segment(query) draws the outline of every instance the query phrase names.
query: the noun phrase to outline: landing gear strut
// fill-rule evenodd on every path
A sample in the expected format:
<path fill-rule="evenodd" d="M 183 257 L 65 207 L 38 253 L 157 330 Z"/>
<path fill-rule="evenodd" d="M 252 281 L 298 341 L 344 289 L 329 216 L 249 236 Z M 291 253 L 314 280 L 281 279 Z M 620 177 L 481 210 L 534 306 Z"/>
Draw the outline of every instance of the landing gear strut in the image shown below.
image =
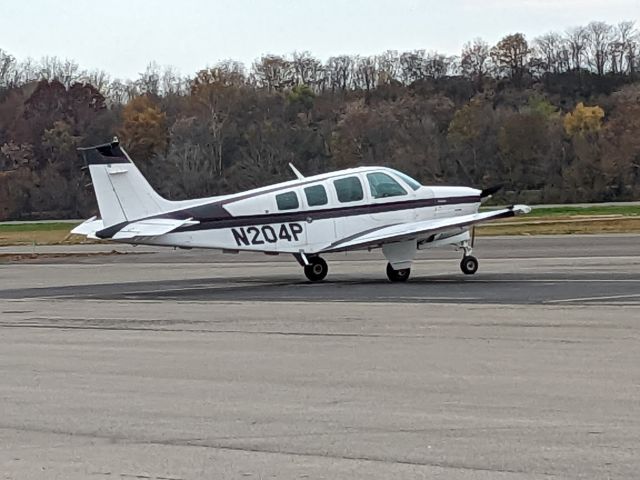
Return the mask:
<path fill-rule="evenodd" d="M 326 262 L 320 257 L 317 256 L 308 258 L 308 264 L 304 266 L 304 271 L 305 275 L 309 280 L 313 282 L 317 282 L 323 280 L 327 276 L 328 272 L 328 266 Z"/>
<path fill-rule="evenodd" d="M 410 268 L 395 270 L 390 263 L 387 264 L 386 272 L 388 277 L 391 282 L 405 282 L 409 279 L 411 269 Z"/>
<path fill-rule="evenodd" d="M 472 249 L 466 241 L 462 243 L 462 248 L 464 251 L 464 255 L 460 263 L 460 267 L 463 273 L 467 275 L 472 275 L 476 273 L 479 265 L 478 261 L 475 257 L 471 255 Z"/>

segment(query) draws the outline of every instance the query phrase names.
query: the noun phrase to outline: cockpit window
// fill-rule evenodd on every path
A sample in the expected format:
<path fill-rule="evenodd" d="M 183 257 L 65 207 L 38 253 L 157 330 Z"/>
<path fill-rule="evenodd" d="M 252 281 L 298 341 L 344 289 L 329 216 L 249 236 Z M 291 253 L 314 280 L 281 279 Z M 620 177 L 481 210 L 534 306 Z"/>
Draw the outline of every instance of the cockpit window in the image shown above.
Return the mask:
<path fill-rule="evenodd" d="M 359 178 L 355 176 L 336 179 L 334 183 L 338 199 L 342 203 L 358 201 L 363 200 L 363 190 L 361 182 Z"/>
<path fill-rule="evenodd" d="M 377 199 L 384 198 L 407 195 L 407 192 L 399 183 L 386 173 L 378 172 L 366 174 L 369 184 L 372 198 Z"/>
<path fill-rule="evenodd" d="M 298 198 L 296 193 L 292 191 L 276 195 L 276 199 L 277 205 L 279 210 L 291 210 L 299 208 L 299 203 Z"/>
<path fill-rule="evenodd" d="M 406 184 L 410 186 L 414 191 L 419 189 L 421 186 L 421 184 L 411 177 L 401 172 L 396 170 L 392 170 L 394 174 L 395 174 L 403 180 Z"/>

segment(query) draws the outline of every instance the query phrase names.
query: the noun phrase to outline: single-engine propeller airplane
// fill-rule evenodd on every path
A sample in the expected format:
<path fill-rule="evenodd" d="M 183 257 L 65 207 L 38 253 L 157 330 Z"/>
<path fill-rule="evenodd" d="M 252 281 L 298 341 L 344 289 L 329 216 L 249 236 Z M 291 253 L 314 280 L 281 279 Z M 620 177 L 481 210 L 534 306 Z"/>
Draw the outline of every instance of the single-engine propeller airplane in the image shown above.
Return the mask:
<path fill-rule="evenodd" d="M 481 203 L 497 191 L 499 187 L 483 190 L 464 187 L 424 186 L 405 174 L 386 167 L 360 167 L 307 177 L 290 165 L 297 179 L 235 194 L 183 201 L 168 201 L 155 192 L 115 137 L 113 142 L 81 149 L 90 172 L 101 218 L 92 217 L 72 230 L 74 234 L 132 244 L 218 249 L 225 252 L 256 251 L 272 254 L 286 253 L 294 255 L 310 282 L 324 280 L 329 268 L 321 256 L 326 253 L 380 248 L 388 261 L 386 272 L 390 282 L 407 281 L 417 251 L 434 247 L 453 246 L 464 252 L 460 267 L 465 274 L 475 274 L 479 263 L 472 254 L 474 224 L 529 213 L 531 208 L 523 204 L 479 213 Z"/>

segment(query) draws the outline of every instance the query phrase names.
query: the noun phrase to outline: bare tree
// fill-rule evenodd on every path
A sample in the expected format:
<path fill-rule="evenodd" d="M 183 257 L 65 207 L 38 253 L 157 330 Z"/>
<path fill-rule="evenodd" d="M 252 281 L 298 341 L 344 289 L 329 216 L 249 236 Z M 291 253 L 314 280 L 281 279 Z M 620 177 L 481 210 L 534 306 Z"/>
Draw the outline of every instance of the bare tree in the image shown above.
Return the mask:
<path fill-rule="evenodd" d="M 91 70 L 93 71 L 86 72 L 84 76 L 81 80 L 92 85 L 106 97 L 109 93 L 110 83 L 110 77 L 105 71 L 101 70 Z"/>
<path fill-rule="evenodd" d="M 569 67 L 569 49 L 566 40 L 559 34 L 555 32 L 551 32 L 538 37 L 534 41 L 535 51 L 540 60 L 545 71 L 557 74 L 566 71 Z"/>
<path fill-rule="evenodd" d="M 400 57 L 397 51 L 389 50 L 377 56 L 377 62 L 379 70 L 379 82 L 386 84 L 390 83 L 393 81 L 398 81 L 401 77 L 401 68 Z"/>
<path fill-rule="evenodd" d="M 636 29 L 634 21 L 626 21 L 618 24 L 615 28 L 615 42 L 613 42 L 612 63 L 617 69 L 619 73 L 626 73 L 633 74 L 639 46 L 640 38 L 640 32 Z"/>
<path fill-rule="evenodd" d="M 306 52 L 294 52 L 293 55 L 292 65 L 294 82 L 297 85 L 307 85 L 318 91 L 323 75 L 323 67 L 321 62 L 316 58 L 312 56 L 309 52 L 305 51 Z"/>
<path fill-rule="evenodd" d="M 135 84 L 137 88 L 138 94 L 143 94 L 160 95 L 160 66 L 155 61 L 151 61 L 146 67 L 145 71 L 139 74 L 139 77 Z"/>
<path fill-rule="evenodd" d="M 413 50 L 415 51 L 404 52 L 400 55 L 399 60 L 400 70 L 399 79 L 404 85 L 408 85 L 425 77 L 425 64 L 426 60 L 425 55 L 425 50 Z"/>
<path fill-rule="evenodd" d="M 0 48 L 0 87 L 7 87 L 12 86 L 16 64 L 16 61 L 14 57 L 6 52 Z"/>
<path fill-rule="evenodd" d="M 162 71 L 160 78 L 160 90 L 163 95 L 179 95 L 184 93 L 185 87 L 185 82 L 178 70 L 171 66 L 166 66 Z"/>
<path fill-rule="evenodd" d="M 40 60 L 38 78 L 50 81 L 56 80 L 63 84 L 67 88 L 73 83 L 77 82 L 86 74 L 80 70 L 79 65 L 75 61 L 68 59 L 61 60 L 54 56 L 45 56 Z"/>
<path fill-rule="evenodd" d="M 585 58 L 586 51 L 589 40 L 589 34 L 586 28 L 581 26 L 582 27 L 577 27 L 567 30 L 566 35 L 566 40 L 569 48 L 572 65 L 572 68 L 577 71 L 581 70 L 583 66 L 583 61 Z"/>
<path fill-rule="evenodd" d="M 345 91 L 350 88 L 351 88 L 354 75 L 355 62 L 355 58 L 345 55 L 338 56 L 329 58 L 326 65 L 325 74 L 332 91 L 340 90 Z"/>
<path fill-rule="evenodd" d="M 469 42 L 464 45 L 461 57 L 461 69 L 463 74 L 474 82 L 477 88 L 481 88 L 488 69 L 488 62 L 490 57 L 489 52 L 489 45 L 483 39 L 477 38 L 473 42 Z"/>
<path fill-rule="evenodd" d="M 587 46 L 589 54 L 588 59 L 590 66 L 595 69 L 597 75 L 604 75 L 607 66 L 609 62 L 609 56 L 613 39 L 613 28 L 604 22 L 592 22 L 587 26 L 588 38 Z"/>
<path fill-rule="evenodd" d="M 119 79 L 116 78 L 107 85 L 105 97 L 108 99 L 109 103 L 118 105 L 125 104 L 129 99 L 128 94 L 128 90 L 126 84 Z"/>
<path fill-rule="evenodd" d="M 373 89 L 377 86 L 378 78 L 378 69 L 376 57 L 372 56 L 367 57 L 356 57 L 356 63 L 354 79 L 355 87 L 369 91 Z"/>
<path fill-rule="evenodd" d="M 424 70 L 427 77 L 434 78 L 441 78 L 447 76 L 454 63 L 454 57 L 450 57 L 436 52 L 431 52 L 425 57 Z"/>

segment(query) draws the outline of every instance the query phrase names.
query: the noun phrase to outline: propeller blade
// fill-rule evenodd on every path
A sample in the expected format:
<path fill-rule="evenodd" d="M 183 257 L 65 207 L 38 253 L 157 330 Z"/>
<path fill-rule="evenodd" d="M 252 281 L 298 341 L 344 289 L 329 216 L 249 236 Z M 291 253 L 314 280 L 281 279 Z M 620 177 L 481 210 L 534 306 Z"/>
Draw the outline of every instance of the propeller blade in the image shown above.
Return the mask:
<path fill-rule="evenodd" d="M 487 197 L 491 196 L 501 190 L 504 186 L 505 185 L 500 184 L 488 188 L 481 191 L 481 198 L 487 198 Z"/>

